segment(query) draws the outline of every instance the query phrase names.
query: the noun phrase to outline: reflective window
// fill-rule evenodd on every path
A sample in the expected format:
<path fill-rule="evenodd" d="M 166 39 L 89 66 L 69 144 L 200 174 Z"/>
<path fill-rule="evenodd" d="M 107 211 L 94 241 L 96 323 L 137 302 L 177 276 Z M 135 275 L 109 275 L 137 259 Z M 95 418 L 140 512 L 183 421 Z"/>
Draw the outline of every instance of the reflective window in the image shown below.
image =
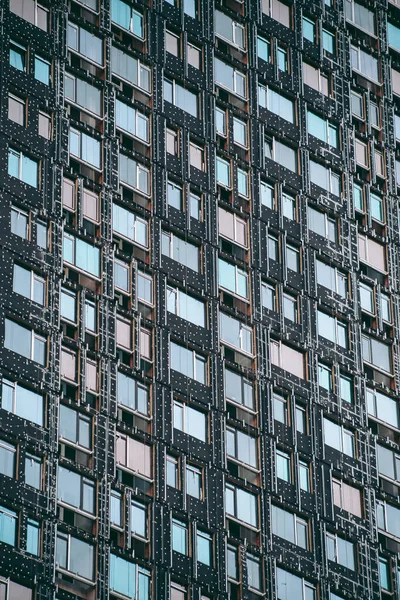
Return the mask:
<path fill-rule="evenodd" d="M 114 46 L 112 46 L 111 53 L 111 66 L 112 74 L 125 81 L 130 85 L 140 88 L 146 92 L 149 93 L 151 89 L 151 72 L 149 68 L 141 63 L 139 60 L 123 52 Z"/>
<path fill-rule="evenodd" d="M 44 400 L 43 396 L 18 384 L 3 378 L 2 387 L 2 391 L 1 406 L 3 410 L 6 410 L 23 418 L 33 422 L 43 427 L 44 407 Z"/>
<path fill-rule="evenodd" d="M 91 418 L 76 411 L 62 404 L 61 403 L 59 414 L 59 436 L 62 438 L 89 450 L 92 445 L 91 422 Z"/>
<path fill-rule="evenodd" d="M 188 113 L 194 117 L 198 118 L 198 98 L 197 94 L 183 87 L 174 80 L 170 80 L 164 77 L 164 101 L 168 102 Z"/>
<path fill-rule="evenodd" d="M 1 473 L 9 477 L 15 477 L 15 468 L 16 450 L 15 446 L 4 441 L 0 439 L 0 473 Z"/>
<path fill-rule="evenodd" d="M 207 418 L 205 414 L 185 404 L 174 401 L 173 406 L 173 424 L 174 428 L 179 430 L 204 442 L 206 441 L 207 435 Z"/>
<path fill-rule="evenodd" d="M 24 468 L 25 480 L 25 484 L 26 484 L 36 489 L 41 490 L 42 488 L 42 467 L 43 463 L 42 459 L 38 457 L 28 453 L 25 456 Z"/>
<path fill-rule="evenodd" d="M 110 590 L 129 598 L 137 598 L 141 600 L 150 600 L 150 590 L 151 572 L 134 563 L 129 562 L 121 557 L 110 553 Z"/>
<path fill-rule="evenodd" d="M 9 51 L 9 62 L 11 66 L 21 71 L 26 72 L 27 68 L 27 52 L 25 47 L 10 40 Z"/>
<path fill-rule="evenodd" d="M 38 3 L 36 0 L 10 0 L 10 10 L 17 15 L 43 30 L 44 31 L 48 31 L 48 23 L 49 11 Z"/>
<path fill-rule="evenodd" d="M 129 5 L 121 0 L 112 0 L 111 7 L 111 15 L 112 21 L 121 27 L 129 31 L 140 38 L 144 38 L 144 33 L 143 16 Z"/>
<path fill-rule="evenodd" d="M 36 273 L 17 264 L 14 264 L 13 271 L 13 291 L 43 306 L 45 303 L 45 290 L 46 286 L 45 279 L 36 274 Z"/>
<path fill-rule="evenodd" d="M 257 467 L 257 440 L 249 435 L 239 430 L 237 430 L 231 427 L 226 427 L 226 448 L 227 456 L 255 468 Z"/>
<path fill-rule="evenodd" d="M 7 318 L 5 320 L 5 336 L 4 347 L 38 363 L 43 366 L 46 364 L 47 358 L 47 344 L 46 339 L 38 334 L 33 330 L 26 328 Z"/>
<path fill-rule="evenodd" d="M 75 51 L 96 64 L 103 66 L 104 62 L 103 51 L 103 40 L 83 28 L 69 22 L 68 24 L 67 39 L 68 48 Z"/>
<path fill-rule="evenodd" d="M 66 72 L 64 82 L 65 98 L 94 114 L 98 116 L 102 116 L 102 95 L 101 90 L 83 80 L 80 79 Z M 116 123 L 118 126 L 118 99 L 117 102 L 117 119 Z"/>
<path fill-rule="evenodd" d="M 253 527 L 258 527 L 258 506 L 257 497 L 250 493 L 242 489 L 227 483 L 225 486 L 225 498 L 226 514 L 239 520 Z"/>
<path fill-rule="evenodd" d="M 69 234 L 64 233 L 63 242 L 63 257 L 64 261 L 71 264 L 84 271 L 97 277 L 99 277 L 100 263 L 100 249 L 84 241 Z"/>
<path fill-rule="evenodd" d="M 306 580 L 277 566 L 276 571 L 277 600 L 316 600 L 317 596 L 315 586 Z"/>
<path fill-rule="evenodd" d="M 214 83 L 217 85 L 227 89 L 233 93 L 243 98 L 246 98 L 246 77 L 244 74 L 217 58 L 214 58 Z"/>
<path fill-rule="evenodd" d="M 34 73 L 35 79 L 43 83 L 48 86 L 50 83 L 50 63 L 44 59 L 36 55 L 34 62 Z"/>
<path fill-rule="evenodd" d="M 148 247 L 148 225 L 147 221 L 141 218 L 132 212 L 117 204 L 113 203 L 113 224 L 112 222 L 113 232 L 118 234 L 130 241 L 138 244 L 146 248 Z"/>
<path fill-rule="evenodd" d="M 8 118 L 21 126 L 25 126 L 26 122 L 26 101 L 14 95 L 9 93 L 8 96 Z"/>
<path fill-rule="evenodd" d="M 277 536 L 283 538 L 292 543 L 298 545 L 306 550 L 309 549 L 309 540 L 308 523 L 304 520 L 300 518 L 295 514 L 273 505 L 271 513 L 272 533 Z"/>
<path fill-rule="evenodd" d="M 71 128 L 69 134 L 69 150 L 71 155 L 82 160 L 97 169 L 100 169 L 101 165 L 101 142 L 82 132 Z"/>
<path fill-rule="evenodd" d="M 119 371 L 117 373 L 117 402 L 127 408 L 147 416 L 149 408 L 149 394 L 147 386 L 141 383 L 129 376 Z"/>
<path fill-rule="evenodd" d="M 184 523 L 173 518 L 172 523 L 172 547 L 173 551 L 186 555 L 188 548 L 188 534 L 187 525 Z"/>
<path fill-rule="evenodd" d="M 324 443 L 329 446 L 355 459 L 355 436 L 353 432 L 325 418 L 324 419 Z"/>
<path fill-rule="evenodd" d="M 202 472 L 201 468 L 195 467 L 194 465 L 186 464 L 186 493 L 191 496 L 200 500 L 202 499 Z"/>
<path fill-rule="evenodd" d="M 225 396 L 227 400 L 243 406 L 253 411 L 255 407 L 255 402 L 253 388 L 251 382 L 242 376 L 226 368 L 224 369 L 225 379 Z"/>
<path fill-rule="evenodd" d="M 18 520 L 17 513 L 3 506 L 0 506 L 0 542 L 11 545 L 15 547 L 17 540 L 17 528 Z"/>
<path fill-rule="evenodd" d="M 74 507 L 87 513 L 94 514 L 95 510 L 95 483 L 92 481 L 74 472 L 59 465 L 58 469 L 57 488 L 57 499 L 64 503 Z"/>
<path fill-rule="evenodd" d="M 192 323 L 201 327 L 205 327 L 205 307 L 204 302 L 196 299 L 177 288 L 173 288 L 167 285 L 167 310 L 172 313 Z"/>
<path fill-rule="evenodd" d="M 326 550 L 328 559 L 354 571 L 355 569 L 355 549 L 354 544 L 334 534 L 326 533 L 325 542 L 326 540 Z"/>
<path fill-rule="evenodd" d="M 38 188 L 39 169 L 39 165 L 38 161 L 32 159 L 16 149 L 9 148 L 8 153 L 8 174 L 19 179 L 23 182 L 36 188 Z"/>
<path fill-rule="evenodd" d="M 200 266 L 200 249 L 192 243 L 185 241 L 170 233 L 162 232 L 162 245 L 161 250 L 163 255 L 168 257 L 180 263 L 186 267 L 194 271 L 199 272 Z"/>
<path fill-rule="evenodd" d="M 212 536 L 205 532 L 200 529 L 197 529 L 196 537 L 197 547 L 197 560 L 203 564 L 207 566 L 212 566 Z"/>
<path fill-rule="evenodd" d="M 58 531 L 56 543 L 56 563 L 58 563 L 58 568 L 65 570 L 91 581 L 94 579 L 94 547 L 90 544 L 86 543 L 79 539 Z"/>
<path fill-rule="evenodd" d="M 147 117 L 136 109 L 123 103 L 117 99 L 116 102 L 116 126 L 125 132 L 148 143 L 149 141 L 149 118 Z"/>
<path fill-rule="evenodd" d="M 242 25 L 234 21 L 229 17 L 220 11 L 215 9 L 215 32 L 216 36 L 221 38 L 238 47 L 243 50 L 245 49 L 245 27 Z"/>

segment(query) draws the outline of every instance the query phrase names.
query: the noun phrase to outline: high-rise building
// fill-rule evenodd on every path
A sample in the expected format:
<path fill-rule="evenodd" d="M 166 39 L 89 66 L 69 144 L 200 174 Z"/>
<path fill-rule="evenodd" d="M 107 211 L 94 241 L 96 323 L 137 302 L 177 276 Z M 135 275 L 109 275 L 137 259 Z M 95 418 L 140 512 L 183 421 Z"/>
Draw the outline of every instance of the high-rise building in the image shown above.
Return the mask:
<path fill-rule="evenodd" d="M 0 263 L 0 600 L 391 600 L 400 599 L 400 346 L 400 0 L 52 0 L 0 0 Z"/>

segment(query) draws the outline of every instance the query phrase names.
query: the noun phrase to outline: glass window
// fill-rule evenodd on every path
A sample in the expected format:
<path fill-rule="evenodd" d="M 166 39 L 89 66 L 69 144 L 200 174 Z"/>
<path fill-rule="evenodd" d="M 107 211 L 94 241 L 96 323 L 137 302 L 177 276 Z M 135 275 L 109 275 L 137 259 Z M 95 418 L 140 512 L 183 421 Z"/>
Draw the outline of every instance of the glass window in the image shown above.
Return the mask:
<path fill-rule="evenodd" d="M 70 154 L 93 166 L 94 168 L 99 169 L 101 168 L 101 142 L 84 133 L 71 128 L 69 135 L 69 146 Z"/>
<path fill-rule="evenodd" d="M 310 490 L 310 467 L 308 463 L 301 461 L 299 463 L 299 479 L 300 489 L 309 492 Z"/>
<path fill-rule="evenodd" d="M 125 81 L 131 86 L 137 87 L 141 89 L 146 93 L 150 93 L 151 87 L 151 72 L 149 68 L 143 64 L 137 59 L 128 55 L 114 46 L 112 46 L 111 53 L 111 69 L 113 75 Z"/>
<path fill-rule="evenodd" d="M 270 62 L 271 50 L 271 46 L 269 41 L 259 36 L 257 38 L 257 54 L 258 58 L 266 62 Z"/>
<path fill-rule="evenodd" d="M 40 336 L 34 331 L 22 326 L 11 320 L 6 318 L 5 321 L 5 338 L 4 347 L 13 351 L 44 366 L 47 359 L 46 345 L 47 347 L 46 339 Z"/>
<path fill-rule="evenodd" d="M 18 520 L 17 513 L 3 506 L 0 506 L 0 542 L 16 547 L 16 542 L 17 526 Z"/>
<path fill-rule="evenodd" d="M 166 461 L 166 481 L 167 485 L 173 487 L 177 489 L 179 488 L 179 480 L 178 463 L 178 459 L 175 458 L 167 454 Z"/>
<path fill-rule="evenodd" d="M 149 142 L 149 118 L 147 117 L 136 109 L 123 103 L 117 99 L 116 102 L 116 126 L 125 132 L 147 143 Z"/>
<path fill-rule="evenodd" d="M 46 138 L 44 139 L 50 140 L 51 138 L 51 117 L 47 114 L 41 111 L 39 112 L 38 123 L 38 132 L 40 136 Z"/>
<path fill-rule="evenodd" d="M 172 523 L 172 547 L 173 551 L 186 555 L 187 553 L 188 536 L 188 532 L 187 525 L 184 523 L 173 518 Z"/>
<path fill-rule="evenodd" d="M 111 7 L 111 15 L 112 21 L 121 27 L 129 31 L 139 38 L 144 38 L 144 31 L 143 16 L 137 11 L 121 0 L 112 0 Z"/>
<path fill-rule="evenodd" d="M 1 408 L 39 425 L 43 427 L 44 403 L 43 396 L 16 383 L 14 383 L 6 379 L 3 379 L 2 388 L 2 393 Z"/>
<path fill-rule="evenodd" d="M 168 102 L 188 113 L 194 117 L 198 118 L 198 98 L 197 94 L 183 87 L 174 80 L 171 80 L 164 78 L 164 101 Z"/>
<path fill-rule="evenodd" d="M 24 464 L 25 484 L 26 484 L 36 489 L 41 490 L 42 488 L 42 466 L 43 462 L 41 458 L 28 453 L 25 456 L 25 460 Z"/>
<path fill-rule="evenodd" d="M 216 159 L 216 180 L 217 184 L 219 184 L 229 188 L 231 184 L 230 163 L 222 159 L 217 156 Z"/>
<path fill-rule="evenodd" d="M 227 456 L 255 468 L 257 467 L 257 440 L 241 431 L 227 426 L 226 433 L 226 448 Z"/>
<path fill-rule="evenodd" d="M 215 110 L 215 121 L 216 133 L 221 136 L 226 137 L 226 112 L 220 108 L 216 107 Z"/>
<path fill-rule="evenodd" d="M 315 587 L 310 583 L 304 579 L 289 572 L 277 566 L 276 570 L 277 600 L 316 600 L 317 597 Z"/>
<path fill-rule="evenodd" d="M 261 283 L 261 296 L 262 306 L 268 309 L 272 310 L 276 310 L 276 291 L 274 287 L 265 283 Z"/>
<path fill-rule="evenodd" d="M 234 142 L 240 146 L 247 147 L 247 123 L 237 118 L 233 118 L 233 132 Z"/>
<path fill-rule="evenodd" d="M 262 581 L 261 572 L 260 559 L 254 555 L 247 553 L 246 556 L 247 576 L 248 584 L 249 588 L 257 590 L 262 592 Z"/>
<path fill-rule="evenodd" d="M 332 373 L 331 368 L 320 363 L 318 363 L 318 380 L 319 386 L 325 388 L 328 392 L 332 392 Z"/>
<path fill-rule="evenodd" d="M 110 501 L 110 520 L 112 525 L 117 527 L 121 527 L 123 522 L 122 513 L 122 495 L 115 490 L 111 490 Z"/>
<path fill-rule="evenodd" d="M 84 448 L 90 450 L 92 446 L 91 418 L 76 411 L 62 404 L 61 403 L 59 414 L 59 436 L 65 440 L 67 440 Z"/>
<path fill-rule="evenodd" d="M 205 532 L 200 529 L 197 529 L 196 537 L 197 545 L 197 560 L 207 566 L 212 566 L 212 536 Z"/>
<path fill-rule="evenodd" d="M 291 474 L 290 455 L 282 451 L 278 450 L 276 452 L 276 470 L 277 478 L 290 483 L 291 481 Z"/>
<path fill-rule="evenodd" d="M 207 418 L 205 414 L 187 405 L 174 401 L 173 406 L 173 424 L 174 428 L 179 430 L 204 442 L 206 441 L 207 433 Z"/>
<path fill-rule="evenodd" d="M 233 517 L 253 527 L 258 527 L 258 506 L 257 497 L 250 493 L 240 488 L 234 486 L 230 484 L 225 484 L 225 492 L 226 496 L 225 499 L 227 516 Z"/>
<path fill-rule="evenodd" d="M 205 159 L 204 155 L 205 155 L 204 149 L 195 144 L 191 142 L 189 144 L 189 164 L 199 170 L 204 171 L 205 169 Z"/>
<path fill-rule="evenodd" d="M 217 36 L 227 41 L 243 50 L 245 49 L 245 27 L 242 25 L 234 21 L 228 16 L 219 10 L 215 10 L 215 32 Z"/>
<path fill-rule="evenodd" d="M 324 417 L 324 440 L 325 444 L 355 459 L 355 437 L 352 432 L 329 420 Z"/>
<path fill-rule="evenodd" d="M 9 93 L 8 96 L 8 118 L 21 126 L 25 126 L 26 118 L 26 101 L 14 95 Z"/>
<path fill-rule="evenodd" d="M 308 523 L 300 518 L 295 514 L 273 505 L 271 518 L 272 526 L 272 533 L 282 538 L 307 550 L 309 546 L 308 539 Z"/>
<path fill-rule="evenodd" d="M 117 402 L 125 407 L 148 416 L 149 404 L 149 393 L 145 384 L 140 383 L 131 377 L 119 371 L 117 373 Z"/>
<path fill-rule="evenodd" d="M 323 49 L 327 52 L 331 53 L 332 54 L 336 54 L 336 40 L 334 34 L 331 33 L 325 29 L 322 30 L 322 35 Z"/>
<path fill-rule="evenodd" d="M 297 299 L 287 294 L 283 294 L 283 303 L 284 317 L 290 321 L 297 322 Z"/>
<path fill-rule="evenodd" d="M 275 208 L 274 207 L 274 189 L 272 185 L 267 184 L 261 181 L 260 186 L 260 191 L 261 201 L 262 205 L 266 206 L 271 209 Z"/>
<path fill-rule="evenodd" d="M 0 439 L 0 473 L 13 478 L 15 477 L 15 467 L 16 451 L 16 447 Z"/>
<path fill-rule="evenodd" d="M 69 234 L 64 233 L 63 244 L 63 257 L 64 261 L 71 264 L 84 271 L 97 277 L 99 276 L 100 262 L 100 249 L 78 238 L 76 238 Z"/>
<path fill-rule="evenodd" d="M 42 306 L 45 304 L 45 279 L 39 276 L 35 273 L 17 264 L 14 264 L 13 273 L 13 291 L 26 297 Z"/>
<path fill-rule="evenodd" d="M 59 567 L 93 582 L 94 572 L 94 547 L 91 545 L 77 538 L 58 532 L 56 546 L 56 561 Z"/>
<path fill-rule="evenodd" d="M 74 472 L 59 465 L 58 469 L 57 488 L 57 499 L 62 502 L 90 514 L 94 514 L 95 510 L 95 483 L 92 481 Z"/>
<path fill-rule="evenodd" d="M 307 418 L 306 409 L 300 406 L 296 406 L 295 410 L 296 430 L 297 432 L 302 434 L 307 435 Z"/>
<path fill-rule="evenodd" d="M 191 243 L 183 240 L 172 234 L 166 232 L 162 232 L 162 243 L 161 250 L 163 255 L 168 257 L 197 272 L 199 272 L 200 266 L 200 251 L 198 247 Z"/>
<path fill-rule="evenodd" d="M 283 72 L 288 72 L 289 70 L 289 56 L 288 51 L 287 49 L 282 47 L 283 46 L 278 46 L 277 53 L 278 69 Z"/>
<path fill-rule="evenodd" d="M 29 216 L 25 213 L 14 207 L 11 207 L 11 233 L 15 234 L 24 239 L 29 239 Z"/>
<path fill-rule="evenodd" d="M 68 48 L 75 51 L 96 64 L 103 66 L 104 62 L 103 49 L 103 40 L 88 31 L 70 22 L 68 23 L 67 40 Z"/>
<path fill-rule="evenodd" d="M 143 538 L 147 538 L 147 510 L 145 506 L 138 502 L 132 500 L 131 505 L 131 532 L 136 535 Z"/>
<path fill-rule="evenodd" d="M 205 307 L 204 303 L 183 292 L 177 288 L 172 288 L 167 285 L 167 310 L 172 313 L 196 325 L 203 327 L 205 326 Z"/>
<path fill-rule="evenodd" d="M 274 419 L 286 425 L 288 424 L 288 405 L 287 401 L 284 397 L 274 393 L 273 396 L 273 401 Z"/>
<path fill-rule="evenodd" d="M 214 83 L 217 85 L 227 89 L 233 93 L 243 98 L 246 98 L 246 76 L 239 71 L 215 57 L 214 60 Z"/>
<path fill-rule="evenodd" d="M 153 303 L 153 282 L 152 277 L 146 275 L 138 271 L 137 276 L 137 292 L 138 300 L 147 304 L 152 305 Z"/>
<path fill-rule="evenodd" d="M 137 598 L 141 600 L 150 600 L 150 586 L 151 572 L 134 563 L 129 562 L 121 557 L 111 554 L 110 555 L 110 590 L 129 598 Z"/>
<path fill-rule="evenodd" d="M 27 55 L 25 47 L 16 43 L 17 42 L 10 41 L 9 52 L 9 62 L 11 66 L 21 71 L 26 72 L 27 66 Z"/>
<path fill-rule="evenodd" d="M 315 23 L 311 20 L 309 18 L 303 17 L 303 37 L 313 43 L 317 42 L 316 41 L 316 30 Z"/>
<path fill-rule="evenodd" d="M 300 272 L 300 250 L 291 246 L 287 245 L 286 248 L 286 252 L 287 268 L 291 270 L 296 272 Z"/>
<path fill-rule="evenodd" d="M 19 179 L 23 182 L 36 188 L 38 188 L 39 165 L 38 161 L 32 159 L 15 149 L 9 148 L 8 153 L 8 174 Z"/>
<path fill-rule="evenodd" d="M 253 390 L 253 387 L 250 381 L 246 379 L 242 376 L 230 370 L 225 368 L 224 372 L 225 376 L 225 396 L 227 400 L 243 406 L 254 411 L 255 406 L 255 402 Z"/>
<path fill-rule="evenodd" d="M 35 56 L 34 67 L 34 74 L 36 79 L 46 85 L 50 85 L 50 63 L 43 59 L 38 56 Z"/>
<path fill-rule="evenodd" d="M 40 524 L 38 521 L 28 518 L 27 523 L 27 535 L 26 548 L 27 552 L 34 555 L 39 556 L 40 552 Z"/>

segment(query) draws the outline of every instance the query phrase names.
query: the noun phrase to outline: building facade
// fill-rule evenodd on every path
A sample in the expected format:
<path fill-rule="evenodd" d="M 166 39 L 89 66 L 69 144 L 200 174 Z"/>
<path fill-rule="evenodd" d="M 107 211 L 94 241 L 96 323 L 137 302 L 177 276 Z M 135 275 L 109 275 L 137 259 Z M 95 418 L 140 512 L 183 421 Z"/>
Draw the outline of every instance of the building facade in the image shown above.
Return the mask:
<path fill-rule="evenodd" d="M 371 600 L 400 598 L 400 423 L 399 419 L 400 249 L 400 4 L 385 0 L 296 0 L 1 0 L 0 201 L 0 376 L 0 598 L 6 600 Z"/>

